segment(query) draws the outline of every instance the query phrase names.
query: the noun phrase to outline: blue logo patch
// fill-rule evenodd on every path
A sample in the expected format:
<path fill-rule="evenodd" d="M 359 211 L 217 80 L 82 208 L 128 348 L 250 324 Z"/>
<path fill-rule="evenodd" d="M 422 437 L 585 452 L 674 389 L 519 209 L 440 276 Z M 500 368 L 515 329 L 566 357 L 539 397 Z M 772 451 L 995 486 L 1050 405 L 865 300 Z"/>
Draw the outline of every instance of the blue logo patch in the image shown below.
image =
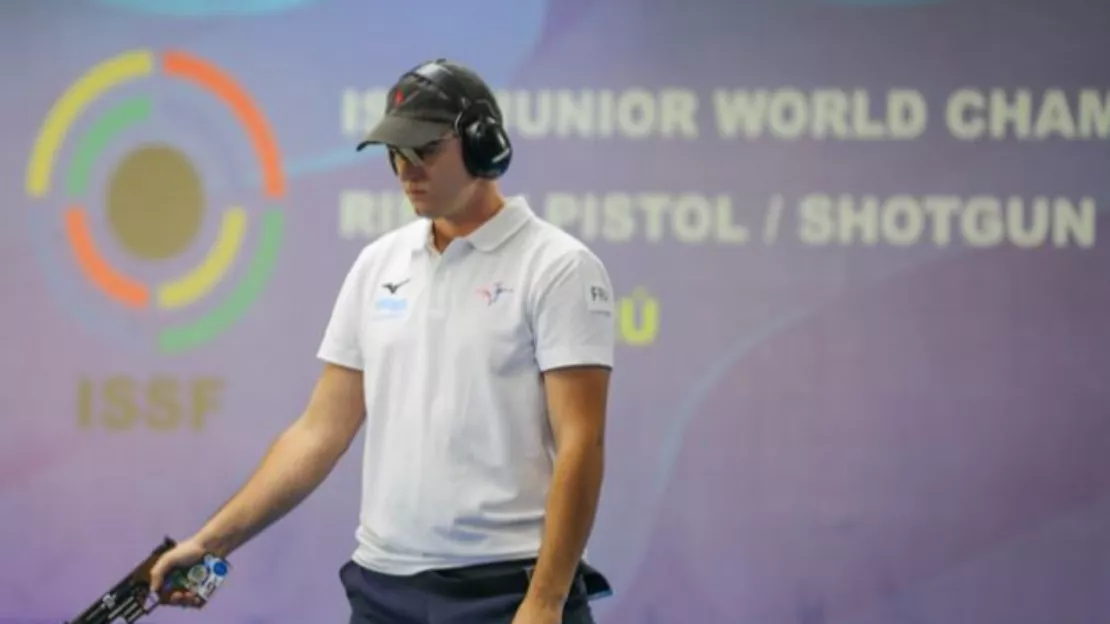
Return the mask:
<path fill-rule="evenodd" d="M 397 297 L 382 297 L 377 300 L 374 307 L 376 311 L 391 314 L 398 314 L 403 312 L 407 309 L 408 299 Z"/>

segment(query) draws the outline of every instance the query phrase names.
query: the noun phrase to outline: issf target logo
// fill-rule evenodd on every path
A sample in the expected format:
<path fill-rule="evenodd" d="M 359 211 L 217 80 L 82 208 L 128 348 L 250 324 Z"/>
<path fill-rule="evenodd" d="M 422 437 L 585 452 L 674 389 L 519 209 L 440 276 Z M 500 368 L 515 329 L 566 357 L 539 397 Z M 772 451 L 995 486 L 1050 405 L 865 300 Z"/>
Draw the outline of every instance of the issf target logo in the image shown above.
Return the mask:
<path fill-rule="evenodd" d="M 36 251 L 50 286 L 63 308 L 84 325 L 118 343 L 151 347 L 164 355 L 188 352 L 216 340 L 245 317 L 270 280 L 284 239 L 286 187 L 279 144 L 262 110 L 236 79 L 216 64 L 185 51 L 132 50 L 93 65 L 59 96 L 42 121 L 26 167 L 26 192 L 34 203 L 30 216 Z M 217 201 L 206 182 L 214 172 L 227 176 L 243 173 L 239 163 L 228 162 L 229 153 L 243 153 L 260 173 L 261 184 L 236 184 L 251 190 Z M 221 121 L 197 120 L 187 111 L 199 107 L 215 109 Z M 241 142 L 242 150 L 228 149 L 227 141 Z"/>

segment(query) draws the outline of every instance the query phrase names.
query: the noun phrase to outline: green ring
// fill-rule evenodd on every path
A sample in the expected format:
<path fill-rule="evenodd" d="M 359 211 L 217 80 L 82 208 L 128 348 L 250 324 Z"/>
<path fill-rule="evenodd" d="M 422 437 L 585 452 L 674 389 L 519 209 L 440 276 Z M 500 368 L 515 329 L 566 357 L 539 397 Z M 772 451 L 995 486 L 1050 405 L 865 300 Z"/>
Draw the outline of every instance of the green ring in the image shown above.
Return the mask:
<path fill-rule="evenodd" d="M 149 118 L 152 110 L 151 98 L 144 96 L 137 96 L 120 103 L 102 115 L 94 123 L 81 137 L 77 144 L 74 156 L 67 171 L 66 182 L 67 191 L 71 197 L 80 198 L 85 196 L 93 164 L 110 141 L 129 127 Z"/>
<path fill-rule="evenodd" d="M 280 210 L 272 209 L 263 215 L 258 248 L 243 279 L 234 291 L 220 304 L 200 318 L 190 323 L 169 328 L 161 332 L 158 337 L 158 347 L 163 354 L 174 354 L 188 350 L 213 339 L 232 325 L 247 312 L 273 274 L 279 250 L 282 245 L 284 230 L 284 217 Z"/>

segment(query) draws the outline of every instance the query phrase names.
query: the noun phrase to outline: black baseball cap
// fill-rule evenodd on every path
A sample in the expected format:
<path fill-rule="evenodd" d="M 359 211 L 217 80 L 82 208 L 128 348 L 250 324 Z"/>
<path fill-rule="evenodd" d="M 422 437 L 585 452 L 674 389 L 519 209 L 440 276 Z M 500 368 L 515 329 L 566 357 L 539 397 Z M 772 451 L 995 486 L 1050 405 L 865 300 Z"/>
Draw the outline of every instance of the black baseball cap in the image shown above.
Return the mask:
<path fill-rule="evenodd" d="M 442 138 L 454 129 L 455 122 L 463 108 L 458 98 L 463 97 L 470 102 L 487 100 L 497 120 L 503 119 L 492 90 L 478 74 L 462 64 L 444 59 L 430 61 L 449 71 L 448 76 L 436 84 L 415 73 L 427 63 L 405 73 L 387 94 L 386 113 L 357 147 L 359 151 L 370 145 L 379 144 L 400 148 L 419 148 Z"/>

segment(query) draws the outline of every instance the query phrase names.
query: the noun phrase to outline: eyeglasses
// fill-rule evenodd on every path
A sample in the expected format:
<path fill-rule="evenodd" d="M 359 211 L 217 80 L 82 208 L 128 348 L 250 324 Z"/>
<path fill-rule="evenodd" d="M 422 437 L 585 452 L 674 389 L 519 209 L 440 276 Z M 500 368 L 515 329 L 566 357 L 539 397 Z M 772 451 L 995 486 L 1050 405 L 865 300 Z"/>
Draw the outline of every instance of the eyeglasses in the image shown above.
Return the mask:
<path fill-rule="evenodd" d="M 428 159 L 432 157 L 441 149 L 443 145 L 450 137 L 445 137 L 416 148 L 401 148 L 389 147 L 391 159 L 399 155 L 412 164 L 422 166 Z"/>

